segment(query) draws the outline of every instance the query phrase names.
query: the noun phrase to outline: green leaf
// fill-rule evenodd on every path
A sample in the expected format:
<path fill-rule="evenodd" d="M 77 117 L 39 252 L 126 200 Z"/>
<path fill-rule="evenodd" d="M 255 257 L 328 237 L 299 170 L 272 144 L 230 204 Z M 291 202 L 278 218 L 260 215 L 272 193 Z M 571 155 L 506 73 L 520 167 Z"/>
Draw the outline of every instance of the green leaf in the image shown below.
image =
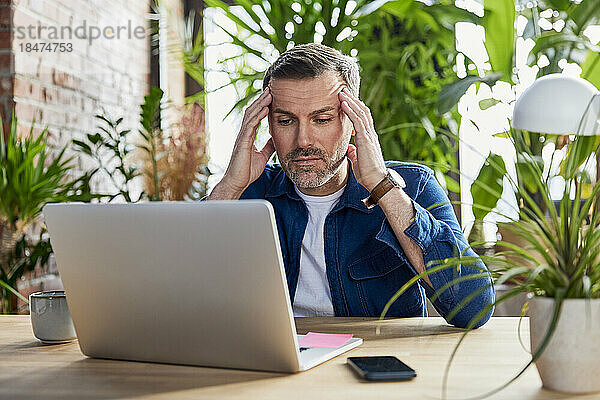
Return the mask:
<path fill-rule="evenodd" d="M 479 106 L 481 110 L 486 110 L 501 102 L 502 101 L 496 100 L 498 99 L 488 98 L 490 99 L 486 99 L 479 101 Z"/>
<path fill-rule="evenodd" d="M 76 145 L 78 150 L 82 151 L 86 154 L 91 155 L 92 153 L 92 151 L 90 147 L 87 143 L 74 139 L 72 141 L 74 145 Z"/>
<path fill-rule="evenodd" d="M 459 182 L 447 175 L 444 175 L 445 183 L 446 183 L 446 187 L 449 192 L 460 193 L 461 189 Z"/>
<path fill-rule="evenodd" d="M 577 33 L 582 32 L 589 22 L 595 19 L 597 22 L 600 17 L 600 1 L 596 0 L 582 0 L 575 8 L 570 14 L 571 18 L 577 26 Z"/>
<path fill-rule="evenodd" d="M 600 47 L 591 44 L 587 38 L 577 36 L 573 34 L 562 32 L 546 32 L 536 39 L 536 43 L 530 53 L 536 55 L 549 49 L 555 50 L 562 46 L 566 47 L 570 46 L 574 47 L 579 45 L 587 48 L 595 52 L 599 52 Z"/>
<path fill-rule="evenodd" d="M 517 160 L 515 164 L 519 183 L 527 189 L 529 193 L 534 193 L 538 192 L 539 187 L 541 180 L 541 174 L 538 174 L 537 171 L 542 171 L 544 164 L 541 156 L 535 156 L 525 153 L 517 153 Z"/>
<path fill-rule="evenodd" d="M 147 142 L 151 141 L 150 140 L 150 136 L 147 134 L 141 131 L 139 133 L 142 138 Z"/>
<path fill-rule="evenodd" d="M 506 174 L 506 167 L 503 158 L 499 155 L 490 153 L 470 189 L 473 199 L 473 212 L 476 219 L 483 220 L 488 212 L 481 208 L 493 209 L 497 204 L 502 195 L 503 183 L 503 179 Z"/>
<path fill-rule="evenodd" d="M 207 6 L 212 7 L 220 8 L 224 11 L 226 15 L 231 21 L 235 22 L 237 26 L 249 32 L 254 33 L 262 37 L 268 41 L 270 41 L 273 39 L 270 35 L 263 30 L 261 26 L 257 24 L 259 28 L 253 27 L 248 24 L 242 19 L 235 14 L 229 9 L 229 5 L 219 0 L 204 0 Z M 222 27 L 221 28 L 233 38 L 237 36 Z M 252 19 L 246 10 L 247 17 Z M 220 26 L 220 25 L 215 22 L 216 26 Z"/>
<path fill-rule="evenodd" d="M 567 180 L 575 177 L 578 169 L 594 152 L 600 144 L 600 137 L 596 136 L 577 136 L 568 147 L 567 152 L 567 156 L 561 164 L 561 175 Z"/>
<path fill-rule="evenodd" d="M 381 8 L 400 18 L 404 18 L 408 10 L 413 6 L 412 1 L 398 1 L 380 0 L 376 0 L 366 4 L 357 11 L 355 15 L 356 17 L 360 17 L 368 15 L 373 13 Z"/>
<path fill-rule="evenodd" d="M 144 102 L 141 106 L 141 122 L 146 132 L 150 133 L 157 128 L 158 121 L 160 109 L 161 100 L 163 96 L 163 92 L 160 88 L 152 87 L 149 94 L 144 97 Z"/>
<path fill-rule="evenodd" d="M 435 19 L 441 24 L 454 31 L 454 25 L 458 22 L 470 22 L 477 25 L 481 25 L 482 18 L 473 13 L 464 9 L 456 7 L 454 4 L 447 4 L 435 3 L 424 10 L 430 12 Z"/>
<path fill-rule="evenodd" d="M 589 81 L 593 84 L 598 88 L 600 88 L 600 53 L 589 50 L 585 59 L 585 60 L 581 66 L 582 70 L 581 76 L 585 79 Z"/>
<path fill-rule="evenodd" d="M 514 27 L 515 19 L 515 7 L 514 0 L 484 0 L 484 11 L 483 24 L 485 31 L 485 45 L 493 71 L 501 73 L 503 79 L 512 82 L 513 58 L 515 46 L 515 31 Z"/>
<path fill-rule="evenodd" d="M 150 155 L 154 154 L 153 153 L 153 152 L 149 147 L 145 146 L 139 146 L 140 149 L 144 151 Z"/>
<path fill-rule="evenodd" d="M 441 89 L 437 103 L 437 109 L 438 113 L 443 114 L 451 110 L 459 101 L 473 83 L 482 82 L 488 84 L 489 86 L 493 86 L 497 80 L 501 78 L 502 75 L 498 73 L 490 74 L 483 77 L 475 76 L 469 76 L 446 85 Z"/>
<path fill-rule="evenodd" d="M 113 122 L 108 119 L 108 118 L 103 115 L 99 114 L 98 113 L 95 117 L 103 121 L 110 127 L 114 126 L 113 125 Z"/>
<path fill-rule="evenodd" d="M 94 134 L 88 134 L 86 135 L 88 139 L 91 143 L 95 145 L 101 142 L 102 140 L 102 136 L 98 133 Z"/>
<path fill-rule="evenodd" d="M 6 283 L 4 281 L 0 280 L 0 286 L 4 287 L 7 290 L 16 296 L 20 299 L 27 304 L 29 304 L 29 300 L 22 295 L 16 290 Z"/>
<path fill-rule="evenodd" d="M 571 1 L 567 0 L 545 0 L 545 3 L 550 7 L 555 10 L 562 11 L 567 11 L 568 9 L 571 5 Z"/>

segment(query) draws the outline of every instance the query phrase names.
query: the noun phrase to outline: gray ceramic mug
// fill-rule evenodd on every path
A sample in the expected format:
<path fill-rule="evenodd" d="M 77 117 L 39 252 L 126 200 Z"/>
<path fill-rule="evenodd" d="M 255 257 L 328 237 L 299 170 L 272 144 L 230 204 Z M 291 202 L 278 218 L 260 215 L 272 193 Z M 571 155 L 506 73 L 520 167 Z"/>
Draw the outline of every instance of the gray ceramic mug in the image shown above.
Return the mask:
<path fill-rule="evenodd" d="M 30 294 L 30 311 L 32 327 L 35 337 L 45 343 L 52 344 L 69 342 L 76 339 L 76 334 L 68 307 L 64 291 L 49 291 Z"/>

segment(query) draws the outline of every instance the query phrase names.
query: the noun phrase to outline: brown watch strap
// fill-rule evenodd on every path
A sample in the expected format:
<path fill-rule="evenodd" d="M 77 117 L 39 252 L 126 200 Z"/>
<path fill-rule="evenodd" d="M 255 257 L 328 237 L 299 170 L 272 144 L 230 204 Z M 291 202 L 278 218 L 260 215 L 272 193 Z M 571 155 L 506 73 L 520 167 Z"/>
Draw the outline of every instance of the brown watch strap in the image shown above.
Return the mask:
<path fill-rule="evenodd" d="M 378 184 L 374 188 L 368 197 L 362 200 L 365 205 L 368 209 L 373 208 L 386 193 L 396 186 L 388 176 L 387 174 L 384 179 Z"/>

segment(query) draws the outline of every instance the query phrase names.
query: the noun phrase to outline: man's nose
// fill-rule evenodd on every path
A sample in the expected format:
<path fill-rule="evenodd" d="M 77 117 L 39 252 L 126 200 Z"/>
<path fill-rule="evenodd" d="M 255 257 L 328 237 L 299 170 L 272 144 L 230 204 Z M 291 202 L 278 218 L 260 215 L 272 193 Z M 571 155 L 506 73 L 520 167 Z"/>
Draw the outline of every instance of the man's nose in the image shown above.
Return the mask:
<path fill-rule="evenodd" d="M 303 148 L 307 148 L 311 147 L 314 143 L 314 136 L 312 128 L 309 123 L 300 122 L 298 125 L 297 136 L 296 134 L 297 147 Z"/>

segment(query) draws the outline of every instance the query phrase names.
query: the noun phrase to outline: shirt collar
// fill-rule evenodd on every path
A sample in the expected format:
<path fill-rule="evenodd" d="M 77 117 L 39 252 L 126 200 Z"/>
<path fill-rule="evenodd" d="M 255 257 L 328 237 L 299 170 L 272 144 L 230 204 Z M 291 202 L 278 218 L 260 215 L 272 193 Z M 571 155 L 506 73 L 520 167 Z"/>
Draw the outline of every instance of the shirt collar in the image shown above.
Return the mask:
<path fill-rule="evenodd" d="M 351 167 L 349 167 L 349 175 L 345 190 L 332 212 L 348 207 L 367 214 L 373 212 L 375 208 L 369 209 L 362 203 L 362 199 L 368 196 L 369 192 L 361 185 L 359 184 L 354 175 Z M 264 197 L 277 197 L 285 195 L 294 200 L 298 201 L 302 201 L 296 192 L 292 181 L 288 178 L 282 168 L 273 180 Z"/>

